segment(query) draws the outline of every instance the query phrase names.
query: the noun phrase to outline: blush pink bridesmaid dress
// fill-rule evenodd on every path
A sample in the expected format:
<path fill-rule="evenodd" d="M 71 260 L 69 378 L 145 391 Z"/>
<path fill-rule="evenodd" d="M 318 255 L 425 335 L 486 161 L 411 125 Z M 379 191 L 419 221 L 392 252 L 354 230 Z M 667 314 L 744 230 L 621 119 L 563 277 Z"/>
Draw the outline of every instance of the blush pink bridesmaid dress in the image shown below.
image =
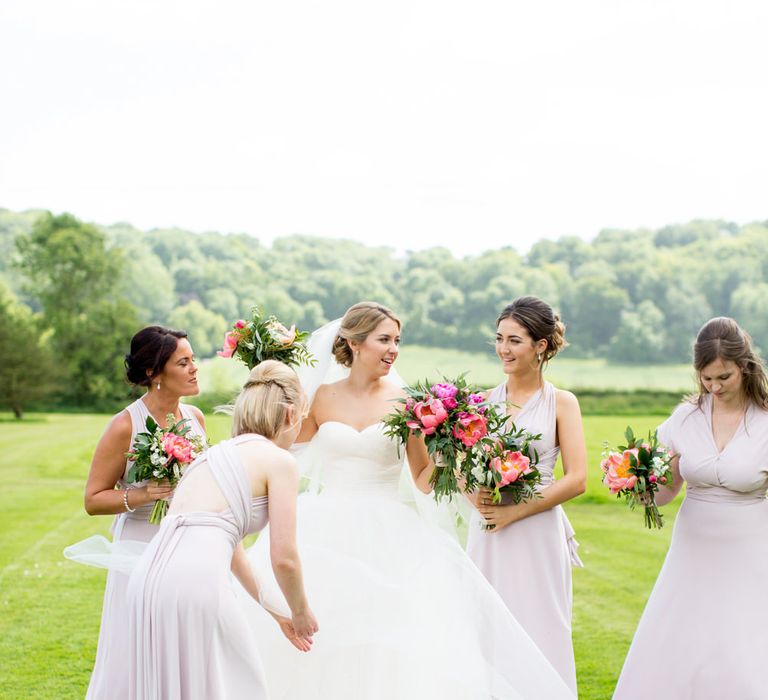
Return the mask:
<path fill-rule="evenodd" d="M 128 677 L 126 672 L 127 644 L 126 597 L 127 575 L 118 571 L 110 570 L 107 576 L 96 658 L 85 700 L 119 700 L 128 699 Z M 113 541 L 126 540 L 149 542 L 158 530 L 158 526 L 147 522 L 154 504 L 137 507 L 134 512 L 125 512 L 116 516 L 112 528 Z M 146 431 L 146 419 L 150 415 L 143 400 L 139 399 L 125 408 L 131 416 L 132 430 L 130 444 L 132 445 L 137 433 Z M 192 433 L 204 439 L 205 432 L 188 406 L 180 404 L 182 417 L 190 419 Z M 125 480 L 133 461 L 127 461 L 123 477 L 117 482 L 117 488 L 124 489 L 129 485 Z"/>
<path fill-rule="evenodd" d="M 466 551 L 502 598 L 514 616 L 575 694 L 577 686 L 571 630 L 572 606 L 572 566 L 583 566 L 577 555 L 578 544 L 574 537 L 574 532 L 562 508 L 558 506 L 509 525 L 499 532 L 491 534 L 484 530 L 482 517 L 474 510 L 470 522 Z M 556 389 L 550 382 L 544 382 L 542 388 L 527 401 L 514 420 L 514 424 L 542 437 L 533 444 L 539 455 L 539 465 L 544 489 L 554 481 L 554 469 L 559 453 L 556 441 Z M 496 387 L 489 396 L 490 401 L 506 412 L 506 382 Z"/>
<path fill-rule="evenodd" d="M 653 699 L 660 700 L 763 700 L 768 698 L 768 677 L 765 669 L 768 650 L 768 607 L 765 603 L 768 581 L 768 413 L 752 405 L 747 409 L 744 420 L 721 453 L 716 447 L 711 426 L 712 398 L 706 395 L 701 407 L 688 403 L 682 404 L 658 429 L 659 440 L 680 456 L 680 473 L 687 483 L 686 494 L 675 523 L 670 548 L 631 644 L 614 696 L 617 700 Z"/>

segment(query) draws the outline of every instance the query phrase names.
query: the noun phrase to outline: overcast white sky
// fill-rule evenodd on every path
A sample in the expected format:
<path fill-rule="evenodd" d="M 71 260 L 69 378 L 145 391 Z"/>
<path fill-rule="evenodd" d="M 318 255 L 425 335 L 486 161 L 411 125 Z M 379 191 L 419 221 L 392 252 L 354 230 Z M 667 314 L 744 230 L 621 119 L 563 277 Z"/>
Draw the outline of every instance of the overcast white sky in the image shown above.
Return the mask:
<path fill-rule="evenodd" d="M 183 0 L 3 0 L 0 13 L 0 206 L 12 209 L 46 208 L 103 223 L 129 221 L 142 228 L 176 225 L 194 230 L 247 231 L 265 242 L 289 233 L 347 237 L 408 250 L 444 244 L 460 255 L 511 244 L 523 252 L 538 238 L 575 234 L 589 239 L 604 227 L 656 226 L 698 218 L 724 218 L 742 223 L 768 217 L 768 62 L 765 55 L 768 7 L 765 1 L 643 0 L 464 1 L 442 0 L 295 0 Z"/>

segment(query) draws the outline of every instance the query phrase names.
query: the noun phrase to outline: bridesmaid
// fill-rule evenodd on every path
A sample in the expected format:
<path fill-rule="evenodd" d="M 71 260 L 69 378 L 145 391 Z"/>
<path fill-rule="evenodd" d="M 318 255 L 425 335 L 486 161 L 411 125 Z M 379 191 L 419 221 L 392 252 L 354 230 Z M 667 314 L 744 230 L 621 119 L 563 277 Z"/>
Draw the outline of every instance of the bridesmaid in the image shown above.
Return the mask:
<path fill-rule="evenodd" d="M 113 417 L 96 447 L 85 490 L 85 509 L 91 515 L 117 515 L 112 527 L 113 541 L 124 539 L 149 541 L 157 531 L 157 526 L 148 522 L 154 501 L 172 496 L 167 484 L 156 483 L 128 484 L 124 479 L 132 463 L 125 460 L 137 432 L 145 431 L 145 420 L 150 414 L 161 427 L 167 427 L 167 414 L 172 414 L 178 419 L 189 418 L 193 434 L 205 437 L 204 419 L 198 408 L 181 404 L 180 397 L 199 394 L 196 376 L 197 370 L 192 349 L 185 332 L 172 330 L 158 326 L 149 326 L 135 334 L 125 361 L 128 380 L 135 385 L 148 388 L 144 395 Z M 128 698 L 126 593 L 127 575 L 111 570 L 107 578 L 96 659 L 86 698 Z"/>
<path fill-rule="evenodd" d="M 178 485 L 167 516 L 129 579 L 124 618 L 130 640 L 127 661 L 130 697 L 139 700 L 157 700 L 161 698 L 213 700 L 265 700 L 268 696 L 257 646 L 230 581 L 230 569 L 253 599 L 261 600 L 260 591 L 243 548 L 242 537 L 261 530 L 270 519 L 269 546 L 273 572 L 291 611 L 291 619 L 274 614 L 284 633 L 299 650 L 308 651 L 318 626 L 306 600 L 296 542 L 296 504 L 299 478 L 295 460 L 286 450 L 296 438 L 307 410 L 306 400 L 295 372 L 278 361 L 266 361 L 253 369 L 234 406 L 233 438 L 218 444 L 189 467 Z"/>
<path fill-rule="evenodd" d="M 681 490 L 683 479 L 687 482 L 686 494 L 675 523 L 670 548 L 635 634 L 613 698 L 624 700 L 639 698 L 712 700 L 726 698 L 753 699 L 768 698 L 764 663 L 768 642 L 768 606 L 763 602 L 768 585 L 768 387 L 765 365 L 752 349 L 750 337 L 733 319 L 721 317 L 708 321 L 699 332 L 694 347 L 694 365 L 699 380 L 699 394 L 680 405 L 658 429 L 658 439 L 677 455 L 673 461 L 674 477 L 671 487 L 661 487 L 656 500 L 661 505 L 670 502 Z"/>
<path fill-rule="evenodd" d="M 508 379 L 490 392 L 488 400 L 504 409 L 515 424 L 543 437 L 532 445 L 538 450 L 542 481 L 541 498 L 522 504 L 491 504 L 489 491 L 482 490 L 472 499 L 477 509 L 470 523 L 467 552 L 501 596 L 510 610 L 575 694 L 577 685 L 571 632 L 572 600 L 571 565 L 581 566 L 573 530 L 560 505 L 584 492 L 586 487 L 586 450 L 579 404 L 575 396 L 569 392 L 557 389 L 543 378 L 542 369 L 566 344 L 563 324 L 547 303 L 532 295 L 516 299 L 503 310 L 497 321 L 496 352 Z M 564 477 L 556 481 L 553 472 L 559 453 L 562 457 Z"/>

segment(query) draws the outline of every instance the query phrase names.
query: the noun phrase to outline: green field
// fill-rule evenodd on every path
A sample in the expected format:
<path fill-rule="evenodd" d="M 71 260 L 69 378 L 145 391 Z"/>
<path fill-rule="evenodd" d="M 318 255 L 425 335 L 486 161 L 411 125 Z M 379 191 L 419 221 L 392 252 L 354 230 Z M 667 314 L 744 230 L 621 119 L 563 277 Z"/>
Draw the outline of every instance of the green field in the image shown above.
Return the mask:
<path fill-rule="evenodd" d="M 589 389 L 627 391 L 645 389 L 687 392 L 694 388 L 693 375 L 690 365 L 625 365 L 613 364 L 601 359 L 588 360 L 580 359 L 571 359 L 566 356 L 555 358 L 546 370 L 546 377 L 557 386 L 569 389 Z M 492 387 L 504 380 L 498 361 L 491 347 L 486 353 L 476 353 L 445 349 L 410 346 L 403 348 L 397 361 L 397 370 L 408 384 L 426 378 L 438 378 L 441 374 L 452 377 L 467 371 L 469 381 L 484 387 Z M 202 392 L 230 391 L 243 383 L 247 370 L 241 363 L 230 359 L 215 358 L 201 362 L 199 377 Z"/>
<path fill-rule="evenodd" d="M 86 516 L 82 506 L 82 493 L 92 450 L 107 421 L 107 415 L 33 414 L 20 423 L 0 412 L 0 533 L 0 685 L 2 698 L 48 698 L 54 700 L 83 697 L 95 652 L 105 573 L 62 560 L 61 551 L 67 545 L 95 533 L 107 534 L 111 518 Z M 602 440 L 619 441 L 628 422 L 641 432 L 659 423 L 658 417 L 589 417 L 584 419 L 590 456 L 590 474 L 588 492 L 565 508 L 575 527 L 586 569 L 574 571 L 574 638 L 581 699 L 603 700 L 610 696 L 630 640 L 667 548 L 677 504 L 667 508 L 668 526 L 661 532 L 643 530 L 641 514 L 629 512 L 600 486 L 599 459 Z M 208 418 L 213 442 L 228 436 L 228 419 L 220 415 Z"/>

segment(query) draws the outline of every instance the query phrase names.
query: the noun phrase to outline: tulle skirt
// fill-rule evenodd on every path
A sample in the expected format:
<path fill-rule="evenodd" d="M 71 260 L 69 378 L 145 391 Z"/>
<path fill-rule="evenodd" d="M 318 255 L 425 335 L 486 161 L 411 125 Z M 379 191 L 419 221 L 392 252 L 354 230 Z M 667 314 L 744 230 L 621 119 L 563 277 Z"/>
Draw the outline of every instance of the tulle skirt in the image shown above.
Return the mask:
<path fill-rule="evenodd" d="M 242 600 L 258 638 L 270 694 L 274 700 L 439 700 L 528 699 L 555 700 L 574 696 L 474 564 L 448 535 L 420 519 L 416 512 L 392 498 L 324 493 L 299 497 L 298 540 L 308 599 L 320 625 L 312 651 L 303 655 L 281 637 L 276 625 L 247 597 Z M 268 605 L 285 610 L 285 604 L 270 569 L 269 536 L 266 530 L 248 553 Z"/>

